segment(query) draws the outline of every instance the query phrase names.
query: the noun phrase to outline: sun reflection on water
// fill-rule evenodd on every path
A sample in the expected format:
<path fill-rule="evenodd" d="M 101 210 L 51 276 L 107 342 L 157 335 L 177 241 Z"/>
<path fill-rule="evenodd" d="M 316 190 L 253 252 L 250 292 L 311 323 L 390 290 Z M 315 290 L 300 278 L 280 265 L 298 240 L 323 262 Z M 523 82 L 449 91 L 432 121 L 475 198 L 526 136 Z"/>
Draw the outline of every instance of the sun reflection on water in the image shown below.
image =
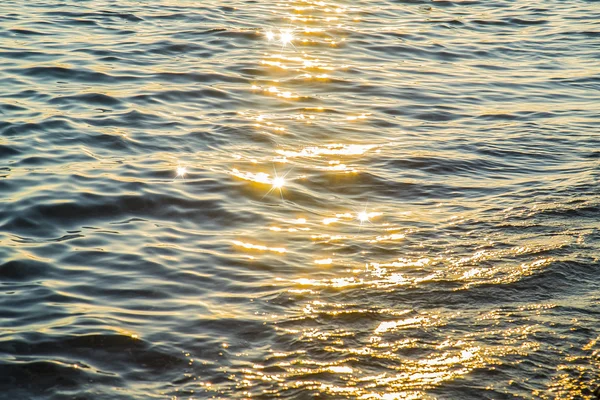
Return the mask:
<path fill-rule="evenodd" d="M 369 205 L 369 192 L 361 192 L 360 179 L 365 175 L 377 176 L 374 165 L 388 155 L 389 148 L 402 153 L 383 138 L 362 135 L 362 128 L 376 126 L 378 115 L 359 109 L 345 113 L 326 103 L 327 88 L 344 80 L 347 66 L 340 64 L 348 32 L 344 27 L 359 20 L 360 9 L 337 3 L 305 0 L 283 3 L 288 13 L 279 16 L 289 24 L 262 30 L 265 49 L 257 63 L 262 75 L 253 80 L 249 96 L 276 106 L 245 113 L 251 128 L 274 147 L 270 154 L 239 160 L 252 166 L 233 168 L 228 173 L 246 186 L 246 192 L 265 196 L 277 190 L 289 200 L 263 212 L 269 223 L 249 240 L 234 240 L 233 248 L 251 258 L 276 257 L 283 269 L 276 281 L 288 289 L 269 304 L 276 309 L 278 301 L 286 304 L 286 312 L 268 317 L 277 334 L 277 345 L 262 362 L 245 370 L 239 389 L 261 389 L 256 396 L 284 397 L 292 393 L 320 396 L 365 399 L 426 399 L 432 389 L 457 379 L 468 379 L 479 370 L 497 368 L 508 356 L 530 354 L 536 347 L 529 339 L 538 329 L 524 317 L 519 327 L 499 328 L 505 316 L 498 310 L 458 312 L 445 305 L 467 291 L 487 285 L 504 285 L 543 271 L 554 261 L 542 253 L 566 243 L 535 244 L 505 248 L 479 248 L 469 252 L 441 245 L 432 250 L 424 250 L 425 237 L 446 239 L 441 231 L 427 227 L 436 217 L 414 208 L 405 210 L 400 189 L 389 193 L 391 206 Z M 341 182 L 341 194 L 357 186 L 357 195 L 345 197 L 332 195 L 327 184 Z M 319 135 L 332 126 L 342 127 L 355 134 L 348 137 Z M 274 162 L 290 168 L 285 174 L 267 173 Z M 297 259 L 299 268 L 290 268 L 285 262 L 287 258 Z M 402 223 L 407 219 L 418 220 L 419 215 L 424 218 L 408 228 Z M 439 301 L 439 307 L 426 307 L 431 297 Z M 305 198 L 293 192 L 294 186 L 304 188 Z M 465 221 L 449 219 L 446 226 L 455 226 Z M 288 177 L 291 170 L 302 171 Z"/>
<path fill-rule="evenodd" d="M 176 170 L 176 177 L 181 177 L 181 178 L 185 177 L 186 173 L 187 173 L 187 169 L 186 167 L 178 166 Z"/>
<path fill-rule="evenodd" d="M 264 245 L 254 244 L 246 242 L 238 241 L 233 241 L 233 244 L 239 247 L 250 250 L 266 251 L 278 253 L 282 254 L 287 252 L 286 248 L 280 247 L 269 247 Z"/>

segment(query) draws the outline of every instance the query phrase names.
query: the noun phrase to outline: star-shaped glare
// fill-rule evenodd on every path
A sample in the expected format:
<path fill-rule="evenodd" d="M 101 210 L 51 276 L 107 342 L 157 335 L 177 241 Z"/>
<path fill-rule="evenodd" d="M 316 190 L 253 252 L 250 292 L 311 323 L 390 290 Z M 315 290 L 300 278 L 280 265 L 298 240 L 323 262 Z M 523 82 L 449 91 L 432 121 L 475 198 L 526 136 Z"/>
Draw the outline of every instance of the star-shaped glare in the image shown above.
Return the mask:
<path fill-rule="evenodd" d="M 295 39 L 292 31 L 288 29 L 289 30 L 285 30 L 281 31 L 280 36 L 280 40 L 283 46 L 285 46 L 288 44 L 292 44 L 293 40 Z"/>
<path fill-rule="evenodd" d="M 281 199 L 283 200 L 283 187 L 285 186 L 286 182 L 286 177 L 289 173 L 291 171 L 287 171 L 283 176 L 279 176 L 276 169 L 274 169 L 274 176 L 270 181 L 271 185 L 272 185 L 270 189 L 263 197 L 264 198 L 265 197 L 275 190 L 278 190 L 280 194 Z"/>
<path fill-rule="evenodd" d="M 361 223 L 361 224 L 365 222 L 369 222 L 369 214 L 365 211 L 361 211 L 363 212 L 358 213 L 357 218 Z"/>
<path fill-rule="evenodd" d="M 275 41 L 278 38 L 283 48 L 290 44 L 294 47 L 293 41 L 296 40 L 293 32 L 294 30 L 290 28 L 286 29 L 279 29 L 279 33 L 275 33 L 272 29 L 266 30 L 264 34 L 268 41 L 271 42 Z"/>
<path fill-rule="evenodd" d="M 273 179 L 273 188 L 277 189 L 281 189 L 284 185 L 285 183 L 285 179 L 282 177 L 277 177 Z"/>
<path fill-rule="evenodd" d="M 186 167 L 178 166 L 176 172 L 176 177 L 180 177 L 183 178 L 187 172 L 187 168 Z"/>
<path fill-rule="evenodd" d="M 378 217 L 382 215 L 382 213 L 373 211 L 368 212 L 368 201 L 367 203 L 362 210 L 358 211 L 359 210 L 355 210 L 356 212 L 356 219 L 360 222 L 360 226 L 361 228 L 363 224 L 367 223 L 371 224 L 372 219 Z"/>

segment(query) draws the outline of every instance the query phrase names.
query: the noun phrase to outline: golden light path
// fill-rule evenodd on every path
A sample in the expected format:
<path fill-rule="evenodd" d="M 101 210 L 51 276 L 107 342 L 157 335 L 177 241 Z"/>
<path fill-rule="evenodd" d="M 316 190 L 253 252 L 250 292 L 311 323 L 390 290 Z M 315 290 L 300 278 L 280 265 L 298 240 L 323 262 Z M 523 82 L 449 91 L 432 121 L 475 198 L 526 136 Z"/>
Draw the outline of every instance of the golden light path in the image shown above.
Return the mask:
<path fill-rule="evenodd" d="M 501 364 L 501 358 L 510 354 L 527 354 L 535 349 L 526 339 L 537 332 L 528 325 L 508 330 L 489 330 L 484 333 L 465 333 L 431 338 L 423 348 L 419 348 L 419 335 L 427 335 L 462 317 L 459 312 L 443 314 L 435 310 L 368 308 L 326 299 L 326 295 L 375 288 L 382 292 L 420 288 L 435 283 L 453 283 L 460 291 L 479 285 L 512 282 L 542 269 L 552 260 L 543 258 L 514 267 L 497 261 L 493 268 L 480 266 L 483 262 L 501 260 L 518 252 L 538 252 L 543 246 L 499 252 L 480 250 L 471 257 L 454 259 L 450 254 L 413 258 L 409 256 L 376 261 L 369 254 L 369 246 L 381 248 L 392 254 L 396 245 L 410 239 L 414 232 L 387 222 L 385 213 L 368 208 L 368 192 L 345 205 L 337 197 L 329 215 L 308 212 L 300 207 L 283 217 L 272 214 L 273 222 L 255 238 L 232 240 L 233 247 L 253 261 L 261 257 L 299 257 L 293 247 L 301 240 L 312 270 L 277 278 L 298 302 L 296 313 L 291 316 L 273 316 L 280 341 L 295 344 L 294 348 L 272 352 L 264 362 L 247 369 L 237 387 L 242 390 L 268 386 L 260 394 L 264 396 L 281 396 L 282 391 L 300 389 L 328 396 L 362 399 L 426 399 L 428 390 L 448 381 L 463 378 L 475 370 Z M 272 138 L 293 134 L 295 138 L 304 138 L 303 126 L 328 125 L 356 128 L 369 123 L 373 117 L 370 112 L 333 112 L 325 105 L 301 107 L 302 102 L 316 97 L 310 89 L 327 87 L 346 66 L 336 64 L 346 38 L 334 36 L 346 24 L 359 22 L 360 9 L 331 2 L 305 0 L 288 2 L 287 27 L 265 29 L 261 32 L 267 44 L 274 46 L 258 63 L 266 74 L 253 82 L 250 94 L 294 109 L 293 114 L 259 111 L 241 113 L 262 136 Z M 328 195 L 327 182 L 344 181 L 350 190 L 367 169 L 361 161 L 374 159 L 393 144 L 382 141 L 370 143 L 366 140 L 346 142 L 339 135 L 333 143 L 308 137 L 273 149 L 272 155 L 264 157 L 233 155 L 236 162 L 227 173 L 232 177 L 248 184 L 245 188 L 264 200 L 272 191 L 278 191 L 282 201 L 287 187 L 290 200 L 284 206 L 296 206 L 291 184 L 302 186 L 318 201 Z M 365 341 L 353 340 L 352 328 L 336 321 L 361 320 L 366 314 L 373 323 L 358 327 L 370 337 Z M 267 173 L 275 163 L 290 166 L 285 174 Z M 362 367 L 363 363 L 386 365 L 376 373 Z M 322 182 L 323 193 L 317 193 L 310 179 Z M 481 321 L 492 321 L 499 316 L 492 313 L 480 316 Z M 497 345 L 481 345 L 488 338 L 500 338 Z M 347 249 L 362 245 L 365 250 L 354 254 Z M 322 357 L 312 356 L 302 345 L 312 349 Z M 323 54 L 325 49 L 337 52 L 329 56 Z M 187 172 L 178 168 L 177 177 Z M 291 170 L 302 171 L 293 177 Z"/>

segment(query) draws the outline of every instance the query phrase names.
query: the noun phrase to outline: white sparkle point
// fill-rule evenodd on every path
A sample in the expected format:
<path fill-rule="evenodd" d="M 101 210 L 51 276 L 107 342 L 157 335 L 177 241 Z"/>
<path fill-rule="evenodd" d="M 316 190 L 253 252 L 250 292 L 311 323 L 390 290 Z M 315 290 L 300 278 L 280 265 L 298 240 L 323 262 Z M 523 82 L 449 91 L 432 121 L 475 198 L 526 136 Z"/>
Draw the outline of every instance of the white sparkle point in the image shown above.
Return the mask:
<path fill-rule="evenodd" d="M 280 189 L 284 186 L 285 182 L 284 178 L 282 177 L 275 177 L 273 180 L 273 188 Z"/>
<path fill-rule="evenodd" d="M 274 169 L 274 174 L 273 178 L 268 178 L 267 182 L 271 183 L 271 187 L 269 190 L 263 197 L 263 198 L 268 195 L 272 192 L 276 190 L 278 190 L 281 198 L 283 201 L 283 187 L 284 187 L 286 183 L 286 179 L 285 179 L 290 172 L 291 171 L 287 171 L 284 175 L 279 176 L 275 168 Z"/>
<path fill-rule="evenodd" d="M 357 218 L 361 223 L 361 224 L 365 222 L 369 222 L 369 214 L 365 211 L 361 211 L 363 212 L 358 213 Z"/>
<path fill-rule="evenodd" d="M 177 169 L 177 177 L 181 177 L 183 178 L 187 172 L 187 168 L 185 167 L 178 166 Z"/>
<path fill-rule="evenodd" d="M 280 32 L 280 40 L 283 46 L 285 46 L 288 44 L 292 44 L 292 41 L 295 39 L 291 30 L 285 30 Z"/>
<path fill-rule="evenodd" d="M 275 38 L 275 34 L 271 31 L 270 30 L 265 33 L 265 34 L 267 38 L 268 41 L 273 41 Z"/>

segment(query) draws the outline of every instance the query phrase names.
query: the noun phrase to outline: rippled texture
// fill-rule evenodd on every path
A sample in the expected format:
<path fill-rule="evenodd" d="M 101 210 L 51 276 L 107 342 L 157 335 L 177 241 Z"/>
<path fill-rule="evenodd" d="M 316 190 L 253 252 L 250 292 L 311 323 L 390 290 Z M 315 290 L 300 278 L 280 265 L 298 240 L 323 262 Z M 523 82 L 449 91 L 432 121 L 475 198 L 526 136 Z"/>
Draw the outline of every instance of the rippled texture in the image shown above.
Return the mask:
<path fill-rule="evenodd" d="M 8 399 L 114 399 L 293 398 L 406 399 L 597 398 L 599 358 L 600 180 L 599 91 L 600 9 L 595 1 L 297 1 L 21 1 L 0 3 L 0 286 L 0 393 Z"/>

